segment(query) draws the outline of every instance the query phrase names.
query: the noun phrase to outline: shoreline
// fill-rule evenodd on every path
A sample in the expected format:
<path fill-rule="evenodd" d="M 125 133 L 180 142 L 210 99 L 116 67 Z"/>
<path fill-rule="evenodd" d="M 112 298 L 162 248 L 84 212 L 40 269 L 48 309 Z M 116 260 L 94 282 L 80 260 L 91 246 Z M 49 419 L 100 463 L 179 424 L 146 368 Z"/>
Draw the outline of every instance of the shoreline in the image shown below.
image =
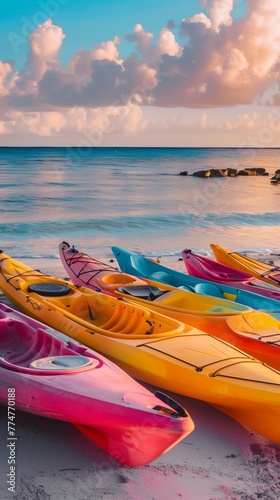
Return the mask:
<path fill-rule="evenodd" d="M 7 408 L 0 405 L 0 427 L 2 443 L 0 460 L 1 466 L 0 484 L 2 500 L 36 500 L 140 500 L 169 500 L 174 497 L 184 500 L 256 500 L 277 500 L 280 496 L 280 446 L 242 425 L 206 403 L 165 391 L 186 408 L 195 423 L 195 430 L 181 442 L 155 461 L 143 467 L 131 468 L 124 467 L 80 434 L 71 424 L 49 419 L 18 411 L 16 413 L 16 484 L 15 493 L 8 491 L 7 476 L 8 463 L 7 432 Z M 65 278 L 65 272 L 59 260 L 54 262 L 41 260 L 37 266 L 44 272 Z M 176 256 L 160 257 L 160 263 L 184 271 L 184 263 Z M 154 392 L 157 388 L 141 382 L 143 386 Z M 273 258 L 271 254 L 259 256 L 260 260 Z M 1 294 L 0 300 L 11 305 L 7 298 Z M 274 254 L 273 260 L 277 266 L 279 254 Z M 116 261 L 112 262 L 107 257 L 103 262 L 108 262 L 114 266 Z"/>
<path fill-rule="evenodd" d="M 69 279 L 60 260 L 59 256 L 51 259 L 41 257 L 35 258 L 26 257 L 17 258 L 26 265 L 34 269 L 37 269 L 49 275 L 52 275 L 64 279 Z M 157 262 L 164 266 L 186 273 L 186 269 L 180 254 L 176 254 L 168 255 L 164 254 L 162 255 L 152 252 L 148 254 L 146 253 L 140 254 L 148 258 Z M 241 253 L 247 256 L 268 264 L 280 267 L 280 252 L 259 253 L 250 251 L 245 251 Z M 119 269 L 117 261 L 113 254 L 100 256 L 96 255 L 94 251 L 88 253 L 102 262 L 110 265 Z M 213 255 L 208 252 L 208 254 L 197 251 L 194 252 L 214 259 Z"/>

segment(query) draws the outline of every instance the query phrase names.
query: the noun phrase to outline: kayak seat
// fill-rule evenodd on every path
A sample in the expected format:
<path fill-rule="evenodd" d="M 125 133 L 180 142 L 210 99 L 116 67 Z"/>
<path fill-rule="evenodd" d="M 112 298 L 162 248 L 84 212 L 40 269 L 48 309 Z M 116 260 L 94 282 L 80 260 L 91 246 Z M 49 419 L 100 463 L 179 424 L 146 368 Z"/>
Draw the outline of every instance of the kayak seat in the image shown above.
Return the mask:
<path fill-rule="evenodd" d="M 115 291 L 118 291 L 141 299 L 152 300 L 156 299 L 162 295 L 166 292 L 154 286 L 150 285 L 141 285 L 135 286 L 130 286 L 120 287 Z"/>
<path fill-rule="evenodd" d="M 27 289 L 28 293 L 33 292 L 40 294 L 38 295 L 47 296 L 62 296 L 66 295 L 70 293 L 70 289 L 67 285 L 55 283 L 46 282 L 42 282 L 40 283 L 36 283 L 29 285 Z"/>
<path fill-rule="evenodd" d="M 215 286 L 211 284 L 205 283 L 200 283 L 196 285 L 195 286 L 195 292 L 199 294 L 211 296 L 221 298 L 225 298 L 221 291 Z"/>
<path fill-rule="evenodd" d="M 81 368 L 87 366 L 92 365 L 94 361 L 98 364 L 98 360 L 93 360 L 85 356 L 65 355 L 56 356 L 41 358 L 35 360 L 30 363 L 30 368 L 42 370 L 67 370 L 77 368 Z"/>
<path fill-rule="evenodd" d="M 171 275 L 163 271 L 156 271 L 149 276 L 150 279 L 154 279 L 157 281 L 172 285 L 173 285 L 173 280 Z"/>

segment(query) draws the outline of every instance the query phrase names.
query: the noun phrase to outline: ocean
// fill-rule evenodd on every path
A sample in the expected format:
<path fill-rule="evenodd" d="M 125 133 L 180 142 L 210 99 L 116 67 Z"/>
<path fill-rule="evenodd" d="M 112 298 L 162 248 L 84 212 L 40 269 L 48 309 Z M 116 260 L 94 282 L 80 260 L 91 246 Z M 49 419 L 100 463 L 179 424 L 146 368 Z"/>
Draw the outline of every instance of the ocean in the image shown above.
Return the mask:
<path fill-rule="evenodd" d="M 0 248 L 15 259 L 26 261 L 37 269 L 36 260 L 59 266 L 58 245 L 63 240 L 96 258 L 102 260 L 110 258 L 112 245 L 120 246 L 147 256 L 179 256 L 186 247 L 211 257 L 210 243 L 217 243 L 233 250 L 263 253 L 280 252 L 280 186 L 270 184 L 270 178 L 280 166 L 280 149 L 204 148 L 50 148 L 39 147 L 0 148 L 0 190 L 1 194 L 0 217 Z M 251 167 L 265 167 L 270 176 L 201 179 L 191 175 L 194 171 L 210 168 L 228 168 L 241 169 Z M 190 175 L 181 177 L 180 172 L 186 169 Z"/>

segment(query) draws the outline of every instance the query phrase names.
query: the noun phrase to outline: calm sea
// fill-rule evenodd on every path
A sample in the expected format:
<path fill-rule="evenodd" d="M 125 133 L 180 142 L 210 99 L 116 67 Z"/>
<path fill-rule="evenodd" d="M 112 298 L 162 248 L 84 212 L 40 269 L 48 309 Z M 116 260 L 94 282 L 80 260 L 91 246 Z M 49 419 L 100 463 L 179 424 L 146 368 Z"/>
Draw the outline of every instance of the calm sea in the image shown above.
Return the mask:
<path fill-rule="evenodd" d="M 185 248 L 211 255 L 209 243 L 218 243 L 234 250 L 280 251 L 280 186 L 272 185 L 268 176 L 209 179 L 178 175 L 185 169 L 191 174 L 197 170 L 211 168 L 228 168 L 265 167 L 270 176 L 280 167 L 280 149 L 168 148 L 0 148 L 0 190 L 1 194 L 0 217 L 0 248 L 15 259 L 58 259 L 58 245 L 63 239 L 99 259 L 112 256 L 110 245 L 117 245 L 150 256 L 178 255 Z"/>

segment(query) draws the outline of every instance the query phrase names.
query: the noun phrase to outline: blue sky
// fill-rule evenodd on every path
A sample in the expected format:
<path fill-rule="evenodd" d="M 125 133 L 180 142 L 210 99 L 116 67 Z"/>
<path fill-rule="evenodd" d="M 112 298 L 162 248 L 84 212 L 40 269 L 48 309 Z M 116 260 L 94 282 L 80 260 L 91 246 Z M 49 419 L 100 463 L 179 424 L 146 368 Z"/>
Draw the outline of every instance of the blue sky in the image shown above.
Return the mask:
<path fill-rule="evenodd" d="M 95 137 L 105 145 L 198 145 L 235 146 L 242 145 L 278 146 L 280 129 L 279 102 L 280 37 L 279 33 L 280 11 L 279 0 L 165 0 L 119 1 L 53 0 L 16 0 L 2 5 L 0 56 L 0 144 L 71 144 L 81 140 L 98 141 L 89 137 L 89 131 L 95 130 Z"/>
<path fill-rule="evenodd" d="M 197 7 L 199 3 L 195 0 L 190 2 L 184 1 L 176 2 L 176 12 L 174 12 L 174 1 L 170 0 L 144 0 L 137 2 L 123 0 L 113 1 L 96 0 L 92 1 L 82 0 L 77 1 L 73 0 L 57 0 L 49 2 L 43 0 L 38 2 L 33 0 L 15 0 L 11 2 L 6 2 L 2 7 L 2 13 L 0 23 L 1 35 L 0 56 L 2 60 L 9 58 L 15 61 L 18 69 L 24 65 L 28 51 L 28 44 L 24 42 L 18 46 L 20 50 L 15 51 L 11 42 L 13 34 L 26 39 L 25 32 L 49 17 L 62 28 L 67 35 L 61 53 L 62 62 L 65 63 L 73 53 L 81 48 L 90 48 L 94 45 L 110 39 L 116 35 L 121 36 L 127 32 L 132 32 L 135 24 L 141 23 L 147 31 L 152 31 L 156 35 L 160 30 L 171 18 L 178 22 L 185 17 L 189 17 L 197 12 Z M 121 40 L 124 55 L 128 54 L 129 48 L 126 42 Z"/>
<path fill-rule="evenodd" d="M 191 17 L 200 11 L 204 11 L 198 0 L 141 0 L 141 2 L 135 2 L 131 0 L 96 0 L 92 1 L 84 0 L 77 1 L 73 0 L 14 0 L 10 2 L 5 2 L 1 7 L 0 29 L 1 33 L 0 56 L 1 60 L 11 59 L 15 62 L 17 69 L 23 68 L 28 54 L 28 43 L 25 35 L 49 17 L 53 19 L 54 23 L 62 27 L 66 35 L 60 55 L 61 60 L 64 65 L 73 53 L 81 48 L 90 48 L 95 44 L 99 44 L 117 35 L 121 37 L 126 33 L 131 33 L 136 23 L 141 23 L 146 31 L 152 32 L 156 38 L 162 28 L 172 19 L 177 27 L 183 19 Z M 246 1 L 239 0 L 234 7 L 233 17 L 243 16 L 246 11 Z M 125 40 L 121 39 L 121 52 L 123 56 L 127 56 L 132 47 Z"/>

